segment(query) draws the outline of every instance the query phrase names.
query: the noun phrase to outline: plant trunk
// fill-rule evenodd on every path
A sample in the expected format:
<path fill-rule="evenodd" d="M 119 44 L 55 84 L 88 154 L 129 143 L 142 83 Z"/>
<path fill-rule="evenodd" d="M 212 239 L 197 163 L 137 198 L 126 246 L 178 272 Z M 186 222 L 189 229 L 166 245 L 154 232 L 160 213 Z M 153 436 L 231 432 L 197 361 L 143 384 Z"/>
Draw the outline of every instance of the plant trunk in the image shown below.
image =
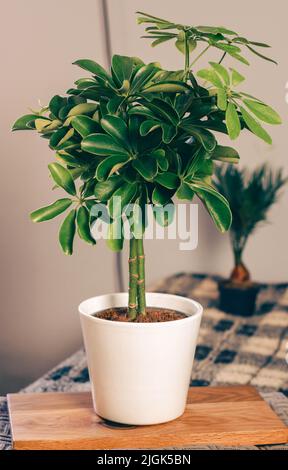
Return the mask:
<path fill-rule="evenodd" d="M 237 283 L 242 283 L 250 280 L 250 274 L 248 270 L 242 261 L 242 255 L 248 238 L 243 237 L 239 239 L 231 234 L 231 238 L 233 250 L 234 258 L 234 267 L 230 275 L 230 281 Z"/>
<path fill-rule="evenodd" d="M 137 240 L 137 256 L 138 274 L 137 287 L 138 309 L 138 314 L 141 315 L 146 315 L 146 310 L 145 287 L 145 258 L 143 242 L 143 237 L 142 237 Z"/>
<path fill-rule="evenodd" d="M 130 244 L 129 261 L 129 297 L 128 314 L 130 319 L 134 321 L 137 315 L 146 315 L 145 281 L 145 259 L 143 243 L 143 237 L 137 239 L 131 234 Z"/>
<path fill-rule="evenodd" d="M 129 258 L 128 262 L 129 266 L 129 295 L 128 314 L 130 319 L 133 320 L 137 317 L 137 288 L 138 274 L 137 251 L 137 241 L 132 234 L 131 236 L 129 250 Z"/>

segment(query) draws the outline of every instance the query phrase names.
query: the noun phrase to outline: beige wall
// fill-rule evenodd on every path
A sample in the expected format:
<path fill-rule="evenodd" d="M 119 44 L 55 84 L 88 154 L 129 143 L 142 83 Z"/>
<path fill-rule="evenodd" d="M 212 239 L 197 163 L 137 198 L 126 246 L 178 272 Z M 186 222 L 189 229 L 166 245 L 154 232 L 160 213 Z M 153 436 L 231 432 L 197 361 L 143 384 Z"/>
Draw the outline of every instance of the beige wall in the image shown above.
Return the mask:
<path fill-rule="evenodd" d="M 51 95 L 65 91 L 79 75 L 79 71 L 70 64 L 77 58 L 86 57 L 94 58 L 104 64 L 106 59 L 101 18 L 100 0 L 84 0 L 80 3 L 67 0 L 50 0 L 47 8 L 38 1 L 9 0 L 2 9 L 5 16 L 1 30 L 1 57 L 2 65 L 1 110 L 2 177 L 1 186 L 1 247 L 0 380 L 0 391 L 15 390 L 38 376 L 77 348 L 82 343 L 76 307 L 82 298 L 114 290 L 113 256 L 101 243 L 94 249 L 78 241 L 72 258 L 62 256 L 57 244 L 58 221 L 35 226 L 28 220 L 29 211 L 53 200 L 46 165 L 54 158 L 43 140 L 29 133 L 11 134 L 9 129 L 15 117 L 25 112 L 28 106 L 37 106 L 37 98 L 46 103 Z M 278 68 L 253 58 L 251 69 L 246 69 L 248 90 L 262 96 L 278 108 L 286 123 L 280 128 L 272 129 L 275 145 L 270 148 L 248 135 L 239 140 L 242 162 L 252 167 L 266 158 L 274 165 L 284 165 L 288 171 L 288 156 L 286 150 L 287 122 L 287 106 L 284 99 L 286 82 L 288 78 L 286 45 L 284 39 L 288 9 L 283 1 L 268 3 L 258 0 L 242 1 L 238 12 L 229 0 L 215 2 L 210 0 L 198 4 L 196 10 L 188 0 L 173 2 L 165 0 L 108 0 L 112 35 L 112 47 L 114 52 L 141 56 L 145 60 L 161 59 L 163 66 L 175 68 L 180 66 L 178 53 L 165 44 L 153 50 L 140 36 L 141 28 L 135 25 L 134 11 L 139 9 L 187 23 L 224 24 L 256 39 L 265 40 L 273 45 L 272 53 L 279 59 L 280 64 Z M 218 234 L 204 212 L 200 211 L 199 248 L 194 252 L 179 252 L 177 241 L 147 242 L 147 260 L 148 280 L 152 281 L 167 274 L 182 270 L 228 273 L 231 265 L 231 257 L 227 237 Z M 248 245 L 246 257 L 256 280 L 287 280 L 287 208 L 288 196 L 287 191 L 280 203 L 270 212 L 271 223 L 257 233 Z"/>

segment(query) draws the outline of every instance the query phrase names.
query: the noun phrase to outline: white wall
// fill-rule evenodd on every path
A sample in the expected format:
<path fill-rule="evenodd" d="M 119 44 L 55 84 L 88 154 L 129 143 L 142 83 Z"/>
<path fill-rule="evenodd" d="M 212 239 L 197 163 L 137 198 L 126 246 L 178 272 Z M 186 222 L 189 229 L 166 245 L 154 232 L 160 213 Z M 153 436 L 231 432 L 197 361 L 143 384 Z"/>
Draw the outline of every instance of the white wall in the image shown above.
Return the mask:
<path fill-rule="evenodd" d="M 251 39 L 266 42 L 272 46 L 271 50 L 264 50 L 278 60 L 279 66 L 263 61 L 250 53 L 250 67 L 233 62 L 233 66 L 243 73 L 247 78 L 245 85 L 247 91 L 258 96 L 279 110 L 284 122 L 282 126 L 270 128 L 275 144 L 271 147 L 248 133 L 233 144 L 239 149 L 242 164 L 251 167 L 268 160 L 273 166 L 284 166 L 288 175 L 287 128 L 287 105 L 285 101 L 285 87 L 288 77 L 287 49 L 285 35 L 287 28 L 288 4 L 282 1 L 266 2 L 259 0 L 243 0 L 236 6 L 230 0 L 208 1 L 195 3 L 190 0 L 179 0 L 175 2 L 164 0 L 108 0 L 113 52 L 139 56 L 146 61 L 160 61 L 163 67 L 174 69 L 183 68 L 183 57 L 172 44 L 168 42 L 154 48 L 150 47 L 149 40 L 140 38 L 144 31 L 144 27 L 137 25 L 135 12 L 139 10 L 184 24 L 224 25 Z M 204 211 L 200 210 L 199 246 L 197 250 L 190 253 L 178 251 L 178 241 L 156 242 L 147 242 L 147 255 L 148 271 L 154 279 L 180 270 L 208 272 L 214 272 L 227 275 L 231 269 L 232 257 L 229 244 L 228 235 L 219 234 Z M 285 195 L 269 214 L 270 223 L 258 230 L 248 243 L 245 258 L 254 278 L 260 281 L 287 281 L 288 273 L 288 253 L 286 247 L 288 229 L 287 214 L 288 192 L 286 188 Z M 206 66 L 209 60 L 216 59 L 213 51 L 199 62 L 199 68 Z M 220 136 L 223 143 L 226 139 Z"/>
<path fill-rule="evenodd" d="M 2 5 L 3 20 L 1 27 L 1 125 L 1 268 L 0 385 L 0 390 L 11 390 L 34 379 L 81 345 L 80 329 L 77 312 L 77 306 L 81 300 L 98 293 L 108 292 L 114 289 L 112 253 L 100 246 L 92 248 L 80 241 L 76 243 L 75 254 L 71 257 L 65 257 L 60 251 L 57 240 L 59 220 L 37 225 L 32 224 L 29 218 L 29 212 L 56 199 L 57 195 L 51 192 L 52 183 L 48 179 L 47 164 L 55 158 L 44 140 L 29 132 L 11 133 L 10 128 L 17 117 L 27 112 L 29 106 L 38 108 L 38 97 L 42 103 L 47 103 L 53 94 L 65 92 L 83 72 L 71 63 L 78 58 L 93 57 L 104 65 L 106 61 L 103 39 L 103 26 L 101 22 L 99 2 L 92 0 L 83 0 L 80 4 L 66 0 L 49 0 L 49 6 L 35 0 L 11 0 Z"/>
<path fill-rule="evenodd" d="M 77 313 L 77 305 L 82 298 L 114 290 L 113 256 L 101 243 L 94 249 L 80 242 L 76 243 L 75 255 L 69 258 L 62 255 L 57 243 L 58 220 L 45 224 L 33 225 L 27 216 L 30 211 L 54 199 L 48 177 L 47 165 L 54 157 L 45 142 L 31 133 L 11 133 L 10 128 L 15 118 L 24 113 L 29 106 L 37 106 L 37 98 L 46 103 L 53 94 L 65 91 L 82 72 L 70 63 L 81 57 L 95 58 L 104 65 L 106 60 L 100 11 L 100 0 L 84 0 L 80 3 L 63 0 L 50 0 L 47 6 L 36 0 L 11 0 L 2 6 L 1 49 L 2 77 L 1 92 L 1 244 L 0 393 L 14 390 L 35 378 L 76 349 L 82 343 Z M 165 67 L 176 68 L 180 66 L 180 57 L 176 50 L 164 45 L 152 50 L 144 39 L 139 39 L 142 29 L 136 26 L 134 12 L 139 9 L 187 23 L 224 24 L 254 38 L 270 42 L 273 47 L 272 52 L 280 61 L 278 68 L 253 58 L 251 68 L 245 70 L 247 77 L 247 89 L 261 96 L 280 110 L 285 122 L 281 128 L 272 129 L 275 145 L 271 148 L 247 135 L 238 140 L 243 163 L 253 166 L 266 158 L 274 165 L 284 165 L 288 171 L 286 146 L 287 126 L 286 122 L 287 106 L 284 100 L 285 84 L 288 79 L 286 45 L 284 41 L 288 8 L 284 2 L 265 3 L 259 0 L 241 1 L 241 8 L 237 9 L 228 0 L 215 2 L 211 0 L 196 4 L 187 0 L 172 2 L 165 0 L 109 0 L 113 52 L 137 55 L 148 61 L 159 59 Z M 200 211 L 200 242 L 196 252 L 178 252 L 178 241 L 163 241 L 147 242 L 148 282 L 179 270 L 229 273 L 232 261 L 227 238 L 218 234 L 205 213 Z M 270 213 L 270 224 L 258 232 L 248 245 L 246 258 L 256 280 L 287 280 L 287 206 L 288 192 Z"/>

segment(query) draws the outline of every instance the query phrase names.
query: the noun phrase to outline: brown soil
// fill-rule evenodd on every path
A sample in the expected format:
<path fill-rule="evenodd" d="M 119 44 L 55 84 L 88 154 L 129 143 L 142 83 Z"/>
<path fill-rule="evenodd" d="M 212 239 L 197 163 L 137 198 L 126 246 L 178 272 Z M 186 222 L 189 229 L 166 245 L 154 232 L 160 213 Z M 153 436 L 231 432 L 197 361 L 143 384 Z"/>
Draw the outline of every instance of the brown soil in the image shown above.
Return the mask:
<path fill-rule="evenodd" d="M 171 309 L 146 308 L 146 316 L 140 315 L 134 320 L 130 320 L 128 316 L 127 308 L 117 308 L 115 309 L 108 309 L 103 311 L 96 315 L 99 318 L 112 321 L 128 322 L 139 323 L 150 323 L 165 322 L 183 319 L 187 316 Z"/>

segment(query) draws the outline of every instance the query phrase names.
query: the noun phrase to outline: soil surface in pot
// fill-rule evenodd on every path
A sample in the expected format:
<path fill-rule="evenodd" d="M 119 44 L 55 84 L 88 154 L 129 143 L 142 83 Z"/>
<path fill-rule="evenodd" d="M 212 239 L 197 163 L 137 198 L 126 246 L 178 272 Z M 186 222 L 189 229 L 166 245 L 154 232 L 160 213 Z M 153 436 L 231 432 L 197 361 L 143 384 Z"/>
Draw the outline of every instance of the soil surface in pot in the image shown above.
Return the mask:
<path fill-rule="evenodd" d="M 93 316 L 103 319 L 113 321 L 127 322 L 136 323 L 148 323 L 165 322 L 179 320 L 186 318 L 186 315 L 176 311 L 168 309 L 165 309 L 149 307 L 146 310 L 146 316 L 142 315 L 138 316 L 135 320 L 131 320 L 128 316 L 128 312 L 126 308 L 118 308 L 108 309 L 101 312 Z"/>

